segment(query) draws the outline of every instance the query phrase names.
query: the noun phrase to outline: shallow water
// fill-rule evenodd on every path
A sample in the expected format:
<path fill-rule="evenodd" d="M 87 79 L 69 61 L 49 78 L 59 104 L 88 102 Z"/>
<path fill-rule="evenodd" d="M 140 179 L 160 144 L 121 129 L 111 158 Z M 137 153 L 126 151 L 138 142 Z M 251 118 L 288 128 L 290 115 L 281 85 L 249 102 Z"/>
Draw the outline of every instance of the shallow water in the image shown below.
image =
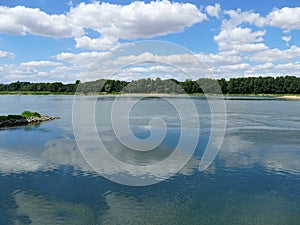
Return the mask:
<path fill-rule="evenodd" d="M 122 185 L 111 181 L 97 173 L 86 162 L 80 153 L 76 143 L 72 125 L 72 116 L 73 96 L 0 96 L 0 115 L 16 114 L 28 109 L 55 116 L 61 116 L 61 120 L 50 121 L 37 125 L 0 129 L 0 224 L 300 224 L 300 102 L 281 100 L 270 98 L 229 98 L 225 101 L 227 110 L 227 129 L 222 147 L 217 157 L 207 170 L 202 172 L 198 170 L 200 160 L 211 132 L 210 113 L 205 97 L 193 97 L 193 101 L 199 113 L 201 133 L 194 155 L 183 169 L 168 179 L 153 185 L 136 187 Z M 167 134 L 162 144 L 152 151 L 143 153 L 124 147 L 112 134 L 112 129 L 108 118 L 114 97 L 98 98 L 95 110 L 95 122 L 97 130 L 110 154 L 122 162 L 138 165 L 154 164 L 170 155 L 180 136 L 180 120 L 175 109 L 163 100 L 156 98 L 145 99 L 135 106 L 130 117 L 130 125 L 138 138 L 144 139 L 149 136 L 148 123 L 153 116 L 162 117 L 168 126 Z M 123 172 L 116 167 L 111 167 L 111 174 Z M 95 97 L 82 97 L 82 101 L 92 101 Z M 133 101 L 134 97 L 128 97 L 123 101 Z M 165 175 L 162 170 L 157 176 Z M 136 177 L 144 175 L 135 173 Z M 196 127 L 190 127 L 191 132 Z"/>

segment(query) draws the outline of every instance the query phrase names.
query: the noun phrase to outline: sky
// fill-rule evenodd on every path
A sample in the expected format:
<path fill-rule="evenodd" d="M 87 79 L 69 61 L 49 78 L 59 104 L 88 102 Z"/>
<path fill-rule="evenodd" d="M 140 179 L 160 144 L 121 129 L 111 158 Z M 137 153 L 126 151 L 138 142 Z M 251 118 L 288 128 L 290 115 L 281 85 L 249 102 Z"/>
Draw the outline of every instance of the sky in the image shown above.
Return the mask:
<path fill-rule="evenodd" d="M 0 2 L 0 83 L 7 83 L 19 81 L 40 82 L 55 82 L 72 83 L 79 79 L 83 81 L 104 78 L 111 78 L 123 80 L 129 80 L 149 77 L 174 78 L 180 80 L 195 79 L 203 77 L 222 78 L 260 76 L 283 76 L 287 75 L 300 76 L 300 0 L 246 1 L 211 0 L 169 1 L 131 1 L 109 0 L 105 1 L 51 0 L 11 0 Z"/>

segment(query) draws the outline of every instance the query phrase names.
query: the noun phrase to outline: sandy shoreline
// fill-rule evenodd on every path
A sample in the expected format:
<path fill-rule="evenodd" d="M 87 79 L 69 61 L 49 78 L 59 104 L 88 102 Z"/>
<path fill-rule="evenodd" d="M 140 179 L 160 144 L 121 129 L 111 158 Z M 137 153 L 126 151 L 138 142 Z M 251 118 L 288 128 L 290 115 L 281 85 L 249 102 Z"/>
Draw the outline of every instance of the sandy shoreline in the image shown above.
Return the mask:
<path fill-rule="evenodd" d="M 187 94 L 175 94 L 159 93 L 123 93 L 119 95 L 116 96 L 125 96 L 125 97 L 127 96 L 132 97 L 130 96 L 135 97 L 153 97 L 151 96 L 156 97 L 175 97 L 186 96 L 190 96 Z"/>
<path fill-rule="evenodd" d="M 182 94 L 177 94 L 159 93 L 124 93 L 120 94 L 113 94 L 97 95 L 99 94 L 93 95 L 88 95 L 86 96 L 109 97 L 155 97 L 222 97 L 226 98 L 235 97 L 266 97 L 270 98 L 271 97 L 280 99 L 295 100 L 300 100 L 300 96 L 292 95 L 287 95 L 281 96 L 275 95 L 269 94 L 271 95 L 254 95 L 248 94 L 250 95 L 219 95 L 209 94 L 205 95 L 203 94 L 196 95 Z"/>
<path fill-rule="evenodd" d="M 277 98 L 283 99 L 296 100 L 300 100 L 300 96 L 278 96 Z"/>
<path fill-rule="evenodd" d="M 191 97 L 191 95 L 185 94 L 177 94 L 153 93 L 124 93 L 120 94 L 96 94 L 78 95 L 75 96 L 87 96 L 104 97 Z M 203 95 L 198 95 L 201 96 L 205 96 Z"/>

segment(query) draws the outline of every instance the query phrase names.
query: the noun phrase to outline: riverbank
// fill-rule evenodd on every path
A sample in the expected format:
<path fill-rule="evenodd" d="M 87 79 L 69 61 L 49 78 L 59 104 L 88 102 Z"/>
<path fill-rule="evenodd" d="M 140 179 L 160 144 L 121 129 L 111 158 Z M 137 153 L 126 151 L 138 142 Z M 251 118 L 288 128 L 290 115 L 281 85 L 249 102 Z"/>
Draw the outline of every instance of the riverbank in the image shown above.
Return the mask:
<path fill-rule="evenodd" d="M 73 95 L 76 93 L 74 92 L 56 92 L 40 91 L 35 92 L 33 91 L 0 91 L 0 95 Z"/>

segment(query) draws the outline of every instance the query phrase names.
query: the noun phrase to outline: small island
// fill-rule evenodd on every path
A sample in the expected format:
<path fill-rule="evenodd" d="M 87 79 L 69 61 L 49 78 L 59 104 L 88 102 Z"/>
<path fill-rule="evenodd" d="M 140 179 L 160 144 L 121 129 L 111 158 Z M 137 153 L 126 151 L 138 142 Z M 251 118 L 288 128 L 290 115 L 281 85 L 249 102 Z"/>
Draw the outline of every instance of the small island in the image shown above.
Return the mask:
<path fill-rule="evenodd" d="M 44 115 L 40 115 L 39 113 L 35 112 L 28 111 L 24 111 L 21 115 L 14 115 L 0 116 L 0 129 L 1 127 L 5 127 L 20 126 L 25 125 L 33 123 L 39 123 L 44 121 L 48 121 L 58 119 L 60 119 L 60 117 Z"/>

